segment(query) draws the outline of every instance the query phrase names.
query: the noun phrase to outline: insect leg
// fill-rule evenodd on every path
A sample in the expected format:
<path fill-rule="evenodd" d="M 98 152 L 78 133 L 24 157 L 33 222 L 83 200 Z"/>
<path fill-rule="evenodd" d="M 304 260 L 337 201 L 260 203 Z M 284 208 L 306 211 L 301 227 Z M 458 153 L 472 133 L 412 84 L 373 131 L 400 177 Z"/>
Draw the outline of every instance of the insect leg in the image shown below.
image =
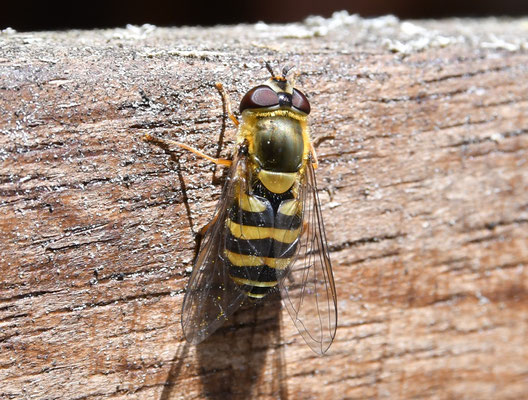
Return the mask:
<path fill-rule="evenodd" d="M 196 235 L 195 238 L 195 253 L 193 263 L 196 263 L 201 245 L 203 239 L 208 230 L 215 224 L 218 218 L 218 214 L 216 214 L 213 218 L 212 220 L 202 227 Z"/>
<path fill-rule="evenodd" d="M 170 145 L 174 145 L 180 147 L 189 151 L 218 165 L 231 166 L 232 162 L 231 160 L 217 158 L 211 157 L 200 151 L 194 148 L 183 143 L 171 140 L 161 139 L 153 136 L 147 133 L 143 137 L 145 141 L 158 143 L 166 146 Z"/>
<path fill-rule="evenodd" d="M 222 84 L 222 83 L 217 82 L 215 85 L 217 89 L 220 93 L 221 95 L 227 111 L 228 116 L 232 121 L 235 125 L 237 127 L 239 126 L 239 122 L 235 115 L 232 113 L 231 109 L 229 96 L 225 90 Z"/>
<path fill-rule="evenodd" d="M 314 169 L 317 169 L 318 167 L 318 161 L 314 146 L 312 145 L 314 144 L 310 143 L 310 152 L 312 156 L 312 164 Z"/>

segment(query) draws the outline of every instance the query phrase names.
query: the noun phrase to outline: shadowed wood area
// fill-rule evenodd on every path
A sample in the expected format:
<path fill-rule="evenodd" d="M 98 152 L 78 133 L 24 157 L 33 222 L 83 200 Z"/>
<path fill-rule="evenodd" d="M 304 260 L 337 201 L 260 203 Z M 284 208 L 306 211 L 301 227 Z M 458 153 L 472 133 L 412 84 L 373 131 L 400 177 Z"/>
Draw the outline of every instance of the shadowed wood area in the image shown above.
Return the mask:
<path fill-rule="evenodd" d="M 341 13 L 329 19 L 311 18 L 299 24 L 170 29 L 147 26 L 111 30 L 26 33 L 3 30 L 0 37 L 0 399 L 323 399 L 414 398 L 517 399 L 528 393 L 528 20 L 488 20 L 402 21 L 389 17 L 367 20 Z M 245 92 L 268 77 L 263 60 L 296 66 L 298 85 L 312 101 L 311 128 L 319 156 L 318 181 L 337 288 L 339 315 L 337 336 L 326 357 L 318 357 L 306 345 L 277 299 L 245 308 L 205 342 L 195 347 L 184 342 L 180 325 L 180 310 L 194 255 L 194 234 L 211 218 L 223 183 L 223 171 L 185 151 L 172 152 L 142 140 L 144 134 L 176 139 L 216 157 L 222 130 L 225 134 L 219 155 L 228 157 L 236 130 L 225 116 L 215 82 L 222 82 L 232 98 L 234 110 Z"/>

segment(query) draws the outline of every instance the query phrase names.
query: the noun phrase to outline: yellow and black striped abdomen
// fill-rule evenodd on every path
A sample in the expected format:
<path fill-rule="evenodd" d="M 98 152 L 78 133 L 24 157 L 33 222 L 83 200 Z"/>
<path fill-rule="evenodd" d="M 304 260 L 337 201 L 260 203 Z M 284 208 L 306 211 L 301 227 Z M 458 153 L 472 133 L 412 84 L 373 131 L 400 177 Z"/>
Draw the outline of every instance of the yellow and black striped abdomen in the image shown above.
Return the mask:
<path fill-rule="evenodd" d="M 226 233 L 224 259 L 231 278 L 249 296 L 255 298 L 262 298 L 277 285 L 278 281 L 284 274 L 296 250 L 302 227 L 299 202 L 291 189 L 281 194 L 270 192 L 261 182 L 257 181 L 251 194 L 239 194 L 229 209 L 226 221 Z"/>

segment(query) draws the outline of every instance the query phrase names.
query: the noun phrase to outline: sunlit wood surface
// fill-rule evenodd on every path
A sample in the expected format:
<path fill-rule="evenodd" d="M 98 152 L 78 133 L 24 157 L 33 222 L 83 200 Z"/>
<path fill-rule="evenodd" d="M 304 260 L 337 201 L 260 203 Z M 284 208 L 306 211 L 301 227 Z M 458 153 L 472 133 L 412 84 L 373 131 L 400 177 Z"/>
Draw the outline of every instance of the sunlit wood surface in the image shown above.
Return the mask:
<path fill-rule="evenodd" d="M 528 394 L 528 20 L 490 20 L 402 21 L 389 17 L 367 20 L 343 14 L 286 26 L 255 25 L 209 28 L 159 28 L 148 26 L 100 31 L 0 33 L 0 399 L 406 399 L 410 398 L 519 399 Z M 296 66 L 298 86 L 307 93 L 312 105 L 311 128 L 320 160 L 318 179 L 338 294 L 339 325 L 335 341 L 326 357 L 317 357 L 305 344 L 277 300 L 244 309 L 202 345 L 191 346 L 182 339 L 180 311 L 194 252 L 194 235 L 211 217 L 221 189 L 222 171 L 186 152 L 171 153 L 141 140 L 145 133 L 179 140 L 216 157 L 221 131 L 225 133 L 220 155 L 227 156 L 233 144 L 235 128 L 224 115 L 215 82 L 223 82 L 236 109 L 243 93 L 268 77 L 263 60 Z"/>

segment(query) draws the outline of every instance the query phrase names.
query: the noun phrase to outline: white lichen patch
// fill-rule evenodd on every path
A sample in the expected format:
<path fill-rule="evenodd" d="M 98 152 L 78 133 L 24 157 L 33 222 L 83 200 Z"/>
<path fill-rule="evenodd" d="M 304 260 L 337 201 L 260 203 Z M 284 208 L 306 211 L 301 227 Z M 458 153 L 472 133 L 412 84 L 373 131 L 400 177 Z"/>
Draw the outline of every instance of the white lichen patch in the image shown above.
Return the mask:
<path fill-rule="evenodd" d="M 391 51 L 406 54 L 419 51 L 429 47 L 444 47 L 454 43 L 460 43 L 464 39 L 459 35 L 455 36 L 444 34 L 438 31 L 429 29 L 412 22 L 402 21 L 392 15 L 388 15 L 375 18 L 363 18 L 356 14 L 350 14 L 346 11 L 334 12 L 330 19 L 319 16 L 310 16 L 301 23 L 295 23 L 282 26 L 270 25 L 260 22 L 254 26 L 256 30 L 266 34 L 283 38 L 308 38 L 326 36 L 333 33 L 344 33 L 352 35 L 363 43 L 367 41 L 380 43 L 387 49 Z"/>
<path fill-rule="evenodd" d="M 475 47 L 513 51 L 520 51 L 528 49 L 528 21 L 524 19 L 511 20 L 509 26 L 510 30 L 499 33 L 488 33 L 480 27 L 482 23 L 493 25 L 498 19 L 473 20 L 409 21 L 401 21 L 397 17 L 390 15 L 374 18 L 363 18 L 356 14 L 349 14 L 346 10 L 333 13 L 332 17 L 310 16 L 302 22 L 283 25 L 276 25 L 259 22 L 253 26 L 256 31 L 265 35 L 268 41 L 281 38 L 304 39 L 335 35 L 337 45 L 341 42 L 346 47 L 345 41 L 350 43 L 350 37 L 355 42 L 364 44 L 369 43 L 377 47 L 381 46 L 389 51 L 406 55 L 419 52 L 431 48 L 441 48 L 453 45 L 464 44 L 469 44 Z"/>
<path fill-rule="evenodd" d="M 528 42 L 520 38 L 512 38 L 508 41 L 503 38 L 501 38 L 490 32 L 488 40 L 481 43 L 481 47 L 486 48 L 497 49 L 501 49 L 511 51 L 528 50 Z"/>
<path fill-rule="evenodd" d="M 272 25 L 261 22 L 258 23 L 254 26 L 257 31 L 265 32 L 267 34 L 272 34 L 276 33 L 277 37 L 288 38 L 307 38 L 325 36 L 331 31 L 347 25 L 354 25 L 361 19 L 357 14 L 351 15 L 346 11 L 333 12 L 332 17 L 326 18 L 319 16 L 308 16 L 303 22 L 287 24 L 278 29 L 277 30 L 277 25 Z"/>
<path fill-rule="evenodd" d="M 157 30 L 157 26 L 150 24 L 144 24 L 140 26 L 129 24 L 123 29 L 118 29 L 112 30 L 112 38 L 117 39 L 145 39 Z"/>
<path fill-rule="evenodd" d="M 453 44 L 465 42 L 463 36 L 449 36 L 443 35 L 437 31 L 430 31 L 408 22 L 404 22 L 401 26 L 401 36 L 397 39 L 387 38 L 383 39 L 383 44 L 385 48 L 393 52 L 405 54 L 409 54 L 425 50 L 425 49 L 430 48 L 446 47 Z"/>
<path fill-rule="evenodd" d="M 395 16 L 389 15 L 376 18 L 367 19 L 363 18 L 356 14 L 349 14 L 346 10 L 334 12 L 330 18 L 325 18 L 321 16 L 309 16 L 303 22 L 284 25 L 277 29 L 277 25 L 270 25 L 263 22 L 260 22 L 255 25 L 255 29 L 269 34 L 275 34 L 279 37 L 286 38 L 306 38 L 326 36 L 331 32 L 336 31 L 345 27 L 359 27 L 379 29 L 389 26 L 394 26 L 398 24 L 399 20 Z"/>
<path fill-rule="evenodd" d="M 436 30 L 428 29 L 413 22 L 404 21 L 399 24 L 399 30 L 395 36 L 388 37 L 383 39 L 383 44 L 385 48 L 393 52 L 405 54 L 409 54 L 422 51 L 428 48 L 446 47 L 446 46 L 458 43 L 464 43 L 464 38 L 460 35 L 446 35 Z"/>
<path fill-rule="evenodd" d="M 7 27 L 7 28 L 0 30 L 0 34 L 3 35 L 12 35 L 16 33 L 17 33 L 16 30 L 10 27 Z"/>

